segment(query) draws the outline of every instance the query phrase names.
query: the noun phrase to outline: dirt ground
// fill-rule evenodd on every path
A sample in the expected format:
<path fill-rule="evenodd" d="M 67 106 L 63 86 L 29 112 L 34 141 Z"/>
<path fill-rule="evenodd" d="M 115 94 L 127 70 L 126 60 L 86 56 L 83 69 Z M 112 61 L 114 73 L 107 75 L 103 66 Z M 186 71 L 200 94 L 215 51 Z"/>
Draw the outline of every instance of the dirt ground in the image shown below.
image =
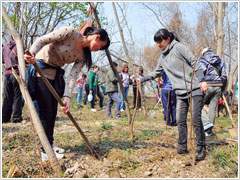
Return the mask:
<path fill-rule="evenodd" d="M 142 111 L 138 111 L 134 124 L 134 132 L 135 138 L 133 142 L 130 141 L 130 134 L 128 122 L 126 114 L 122 112 L 122 117 L 117 119 L 105 117 L 106 110 L 99 111 L 94 114 L 89 112 L 87 106 L 73 112 L 79 125 L 87 137 L 100 158 L 97 159 L 93 157 L 74 126 L 61 112 L 58 112 L 58 117 L 55 127 L 55 144 L 66 150 L 65 157 L 59 161 L 64 173 L 62 178 L 225 178 L 229 177 L 236 178 L 238 173 L 238 143 L 225 140 L 229 135 L 226 128 L 220 125 L 215 126 L 216 140 L 207 142 L 207 157 L 202 161 L 194 164 L 194 141 L 188 140 L 188 146 L 190 153 L 186 155 L 180 155 L 176 153 L 178 132 L 177 127 L 166 127 L 163 120 L 161 109 L 157 110 L 155 118 L 144 117 Z M 13 165 L 17 165 L 17 170 L 13 177 L 26 178 L 43 178 L 43 172 L 40 164 L 38 148 L 36 147 L 31 122 L 27 121 L 27 123 L 3 124 L 2 129 L 2 174 L 4 178 Z M 218 164 L 224 161 L 219 160 L 217 152 L 221 149 L 226 149 L 231 157 L 231 161 L 236 165 L 232 167 L 225 164 Z M 49 162 L 44 162 L 43 166 L 45 171 L 46 177 L 53 177 L 53 171 Z M 190 127 L 190 121 L 187 126 Z"/>

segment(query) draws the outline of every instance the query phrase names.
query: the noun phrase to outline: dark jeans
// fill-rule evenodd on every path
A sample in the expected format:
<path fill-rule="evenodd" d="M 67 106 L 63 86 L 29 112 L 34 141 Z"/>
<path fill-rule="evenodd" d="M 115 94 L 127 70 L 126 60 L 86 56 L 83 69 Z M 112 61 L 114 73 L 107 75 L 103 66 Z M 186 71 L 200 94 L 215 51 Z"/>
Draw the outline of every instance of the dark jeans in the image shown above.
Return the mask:
<path fill-rule="evenodd" d="M 187 116 L 189 105 L 188 99 L 177 99 L 177 107 L 176 116 L 178 128 L 178 135 L 179 133 L 178 142 L 178 149 L 186 150 L 187 148 L 187 139 L 188 135 L 187 122 Z M 192 99 L 192 114 L 194 129 L 195 135 L 196 133 L 196 138 L 197 150 L 202 150 L 200 149 L 205 148 L 205 135 L 203 127 L 203 125 L 201 117 L 201 113 L 203 105 L 203 96 L 193 96 Z"/>
<path fill-rule="evenodd" d="M 162 102 L 164 109 L 164 119 L 166 123 L 167 121 L 167 124 L 171 126 L 172 125 L 176 125 L 177 121 L 176 123 L 176 95 L 173 90 L 162 89 Z M 168 98 L 169 95 L 169 100 Z"/>
<path fill-rule="evenodd" d="M 89 84 L 85 84 L 85 94 L 86 92 L 84 99 L 84 105 L 86 105 L 88 96 L 89 94 Z"/>
<path fill-rule="evenodd" d="M 91 102 L 91 108 L 94 108 L 95 104 L 96 94 L 99 98 L 99 107 L 102 108 L 103 106 L 103 101 L 104 97 L 100 91 L 99 86 L 96 86 L 95 88 L 94 86 L 92 92 L 93 98 Z"/>
<path fill-rule="evenodd" d="M 21 122 L 22 120 L 22 110 L 24 103 L 24 102 L 20 89 L 18 82 L 12 74 L 7 74 L 9 75 L 5 75 L 4 80 L 4 99 L 2 109 L 2 122 Z M 11 117 L 12 114 L 12 119 Z"/>
<path fill-rule="evenodd" d="M 41 78 L 37 78 L 37 85 L 36 90 L 37 98 L 37 102 L 39 109 L 40 119 L 50 144 L 52 145 L 54 140 L 53 135 L 54 131 L 54 127 L 57 113 L 57 105 L 58 105 L 57 101 L 47 87 Z M 53 80 L 49 80 L 50 83 L 53 87 Z"/>
<path fill-rule="evenodd" d="M 134 109 L 136 107 L 136 103 L 137 93 L 137 87 L 133 87 L 133 92 L 134 98 L 133 96 L 133 101 Z M 141 95 L 139 91 L 138 92 L 138 104 L 137 109 L 140 108 L 141 108 Z"/>

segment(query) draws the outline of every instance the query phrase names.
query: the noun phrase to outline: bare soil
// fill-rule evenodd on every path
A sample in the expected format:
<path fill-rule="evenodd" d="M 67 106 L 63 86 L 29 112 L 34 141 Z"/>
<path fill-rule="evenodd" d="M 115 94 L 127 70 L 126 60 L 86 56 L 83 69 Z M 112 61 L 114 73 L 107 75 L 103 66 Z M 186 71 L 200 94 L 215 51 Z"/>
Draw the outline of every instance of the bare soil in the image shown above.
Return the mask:
<path fill-rule="evenodd" d="M 221 148 L 236 150 L 237 143 L 226 141 L 229 136 L 225 126 L 217 125 L 214 130 L 217 135 L 213 141 L 208 141 L 207 150 L 207 155 L 204 161 L 194 162 L 194 141 L 188 140 L 188 146 L 190 153 L 186 155 L 180 155 L 176 153 L 178 133 L 177 127 L 166 127 L 163 120 L 162 109 L 157 109 L 155 118 L 144 117 L 142 111 L 138 111 L 134 124 L 134 133 L 135 137 L 134 142 L 130 141 L 130 134 L 128 122 L 126 114 L 122 112 L 122 117 L 117 119 L 111 118 L 106 119 L 106 110 L 98 111 L 95 113 L 90 113 L 88 106 L 72 112 L 74 116 L 100 158 L 97 159 L 92 156 L 77 130 L 69 120 L 59 110 L 55 128 L 55 144 L 66 150 L 65 157 L 59 161 L 64 171 L 63 177 L 66 178 L 162 178 L 214 178 L 237 177 L 237 170 L 227 166 L 219 165 L 215 155 L 216 149 Z M 2 129 L 2 171 L 3 177 L 6 177 L 10 168 L 15 164 L 18 168 L 13 177 L 26 178 L 43 178 L 39 157 L 39 153 L 34 140 L 34 136 L 31 122 L 27 120 L 27 123 L 3 124 Z M 47 178 L 53 177 L 53 171 L 49 162 L 44 162 L 44 169 Z M 238 155 L 234 155 L 232 159 L 238 167 Z M 187 126 L 190 127 L 190 121 Z"/>

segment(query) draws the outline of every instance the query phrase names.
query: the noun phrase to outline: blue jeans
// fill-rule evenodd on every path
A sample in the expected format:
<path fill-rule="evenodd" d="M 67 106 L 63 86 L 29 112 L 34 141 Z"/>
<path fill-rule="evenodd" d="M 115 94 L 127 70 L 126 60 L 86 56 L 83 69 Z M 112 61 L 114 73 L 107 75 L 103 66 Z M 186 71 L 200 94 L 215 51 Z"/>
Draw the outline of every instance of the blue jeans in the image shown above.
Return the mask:
<path fill-rule="evenodd" d="M 125 110 L 126 108 L 124 101 L 124 100 L 121 90 L 120 92 L 120 96 L 121 102 L 120 109 L 121 109 Z M 127 98 L 128 98 L 128 93 L 129 87 L 123 87 L 124 90 Z"/>
<path fill-rule="evenodd" d="M 82 98 L 83 88 L 78 87 L 77 90 L 78 93 L 77 98 L 77 103 L 80 104 L 81 104 Z"/>
<path fill-rule="evenodd" d="M 167 121 L 167 124 L 171 126 L 172 125 L 176 125 L 176 95 L 173 90 L 162 89 L 162 101 L 164 109 L 164 119 L 166 123 Z M 168 98 L 169 95 L 169 100 Z"/>
<path fill-rule="evenodd" d="M 115 116 L 118 117 L 120 116 L 120 107 L 121 101 L 118 95 L 118 92 L 111 92 L 107 93 L 108 97 L 107 104 L 107 117 L 111 116 L 111 107 L 112 107 L 114 102 L 116 102 L 116 105 Z"/>
<path fill-rule="evenodd" d="M 106 92 L 106 87 L 102 85 L 101 88 L 103 92 L 104 95 L 108 94 Z"/>

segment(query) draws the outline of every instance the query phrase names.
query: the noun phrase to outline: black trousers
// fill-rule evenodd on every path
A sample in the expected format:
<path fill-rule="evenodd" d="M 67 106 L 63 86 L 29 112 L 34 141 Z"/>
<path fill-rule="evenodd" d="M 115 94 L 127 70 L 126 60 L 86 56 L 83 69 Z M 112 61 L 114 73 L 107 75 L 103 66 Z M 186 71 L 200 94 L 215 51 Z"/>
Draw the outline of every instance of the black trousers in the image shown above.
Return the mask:
<path fill-rule="evenodd" d="M 54 96 L 53 96 L 48 88 L 40 77 L 38 77 L 37 80 L 37 85 L 36 89 L 37 99 L 36 99 L 38 104 L 39 110 L 39 116 L 49 142 L 52 146 L 54 140 L 53 135 L 54 131 L 54 127 L 57 113 L 57 107 L 58 103 Z M 49 80 L 50 83 L 54 88 L 53 84 L 53 80 Z"/>
<path fill-rule="evenodd" d="M 178 129 L 178 136 L 179 134 L 178 141 L 178 149 L 183 149 L 183 150 L 187 149 L 188 127 L 187 129 L 187 115 L 189 107 L 189 104 L 188 99 L 177 99 L 177 104 L 176 117 Z M 192 99 L 192 113 L 194 130 L 196 135 L 196 139 L 197 151 L 201 151 L 205 146 L 205 135 L 203 127 L 203 125 L 201 117 L 201 113 L 203 105 L 203 96 L 193 96 Z"/>
<path fill-rule="evenodd" d="M 103 103 L 104 97 L 100 91 L 99 86 L 95 86 L 97 87 L 93 87 L 92 93 L 93 97 L 93 100 L 91 102 L 91 106 L 90 104 L 91 108 L 94 108 L 95 105 L 96 95 L 99 97 L 99 107 L 102 108 L 103 107 Z"/>
<path fill-rule="evenodd" d="M 86 92 L 84 99 L 84 105 L 86 105 L 88 96 L 89 94 L 89 84 L 85 84 L 85 94 Z"/>
<path fill-rule="evenodd" d="M 9 74 L 4 76 L 4 99 L 2 109 L 2 122 L 18 122 L 22 121 L 22 110 L 24 103 L 24 102 L 20 89 L 19 85 L 13 74 Z"/>
<path fill-rule="evenodd" d="M 137 87 L 133 87 L 133 94 L 134 96 L 133 101 L 134 109 L 136 105 L 137 91 Z M 138 105 L 137 109 L 140 108 L 141 108 L 141 95 L 139 91 L 138 92 Z"/>

